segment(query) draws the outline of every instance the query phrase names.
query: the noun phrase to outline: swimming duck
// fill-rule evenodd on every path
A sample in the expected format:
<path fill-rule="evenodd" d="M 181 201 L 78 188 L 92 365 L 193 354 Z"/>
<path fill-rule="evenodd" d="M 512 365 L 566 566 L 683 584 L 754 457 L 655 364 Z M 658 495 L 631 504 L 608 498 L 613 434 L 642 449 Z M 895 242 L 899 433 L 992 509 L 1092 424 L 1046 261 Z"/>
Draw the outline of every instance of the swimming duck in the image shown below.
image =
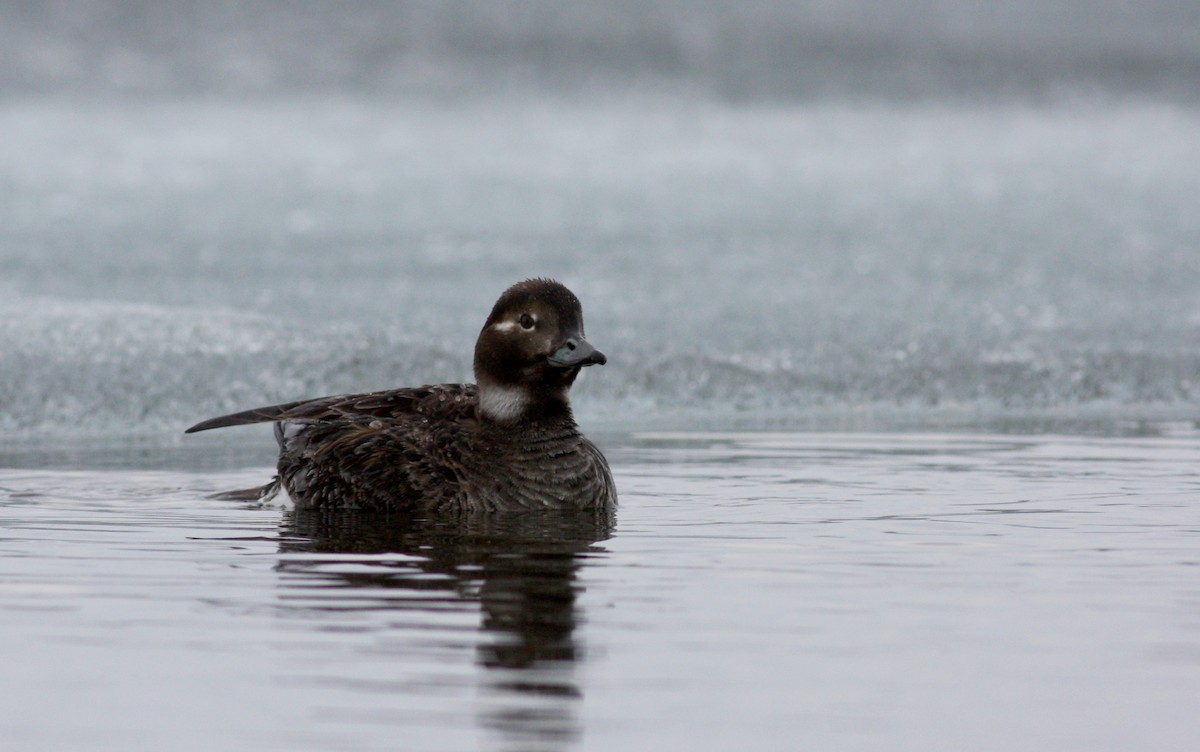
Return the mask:
<path fill-rule="evenodd" d="M 478 511 L 560 508 L 612 508 L 618 498 L 605 456 L 577 429 L 567 393 L 583 367 L 606 363 L 606 356 L 586 341 L 580 300 L 562 284 L 548 279 L 530 279 L 513 285 L 500 296 L 483 326 L 474 349 L 475 384 L 442 384 L 299 401 L 244 411 L 207 420 L 188 428 L 186 433 L 271 421 L 280 450 L 277 477 L 257 492 L 265 499 L 282 487 L 300 509 L 423 509 Z"/>

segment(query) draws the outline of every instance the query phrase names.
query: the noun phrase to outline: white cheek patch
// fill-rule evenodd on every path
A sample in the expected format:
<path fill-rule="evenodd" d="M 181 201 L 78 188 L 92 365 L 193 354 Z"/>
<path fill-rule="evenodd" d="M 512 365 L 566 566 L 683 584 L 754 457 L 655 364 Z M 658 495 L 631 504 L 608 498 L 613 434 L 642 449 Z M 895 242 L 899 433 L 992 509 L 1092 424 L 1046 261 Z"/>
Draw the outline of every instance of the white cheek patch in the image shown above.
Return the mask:
<path fill-rule="evenodd" d="M 516 322 L 509 320 L 505 321 L 502 321 L 492 325 L 492 329 L 497 331 L 506 332 L 515 330 L 518 326 Z"/>

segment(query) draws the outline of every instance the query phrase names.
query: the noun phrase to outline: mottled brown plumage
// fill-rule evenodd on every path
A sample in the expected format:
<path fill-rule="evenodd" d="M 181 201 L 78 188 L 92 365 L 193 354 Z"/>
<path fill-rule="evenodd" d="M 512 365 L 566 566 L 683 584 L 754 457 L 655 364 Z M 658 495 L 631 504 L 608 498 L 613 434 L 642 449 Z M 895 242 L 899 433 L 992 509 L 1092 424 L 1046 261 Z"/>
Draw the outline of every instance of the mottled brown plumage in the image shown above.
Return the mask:
<path fill-rule="evenodd" d="M 582 367 L 607 362 L 584 338 L 582 314 L 578 299 L 557 282 L 537 279 L 515 284 L 500 297 L 481 331 L 475 350 L 476 384 L 445 384 L 294 402 L 250 410 L 201 422 L 187 432 L 273 421 L 280 450 L 277 478 L 261 490 L 270 494 L 281 485 L 299 508 L 494 510 L 613 507 L 616 502 L 616 490 L 604 456 L 577 428 L 569 408 L 568 390 Z"/>

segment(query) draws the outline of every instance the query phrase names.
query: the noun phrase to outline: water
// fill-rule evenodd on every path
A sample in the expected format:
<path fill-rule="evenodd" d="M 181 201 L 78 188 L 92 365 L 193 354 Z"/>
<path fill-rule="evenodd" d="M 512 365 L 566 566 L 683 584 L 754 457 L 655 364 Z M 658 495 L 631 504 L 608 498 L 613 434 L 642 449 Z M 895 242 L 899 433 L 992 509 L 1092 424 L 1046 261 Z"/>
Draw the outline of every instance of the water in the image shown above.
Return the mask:
<path fill-rule="evenodd" d="M 1012 413 L 1195 420 L 1200 368 L 1200 172 L 1200 114 L 1191 103 L 1126 99 L 883 103 L 827 101 L 738 105 L 642 92 L 576 99 L 269 98 L 263 101 L 184 99 L 125 103 L 16 99 L 0 109 L 0 358 L 0 426 L 8 436 L 172 436 L 202 417 L 299 397 L 469 379 L 473 338 L 499 292 L 524 276 L 558 276 L 582 297 L 590 336 L 612 360 L 579 383 L 579 414 L 619 430 L 707 427 L 867 429 L 934 423 L 990 427 Z"/>
<path fill-rule="evenodd" d="M 462 520 L 323 518 L 205 498 L 211 491 L 252 484 L 270 470 L 171 469 L 7 470 L 0 472 L 0 657 L 0 730 L 11 749 L 423 749 L 727 749 L 750 742 L 756 748 L 1056 750 L 1189 750 L 1200 730 L 1200 607 L 1197 433 L 1188 426 L 1168 426 L 1153 439 L 887 434 L 651 434 L 607 439 L 623 501 L 616 519 L 532 516 Z M 199 455 L 191 467 L 228 462 Z"/>

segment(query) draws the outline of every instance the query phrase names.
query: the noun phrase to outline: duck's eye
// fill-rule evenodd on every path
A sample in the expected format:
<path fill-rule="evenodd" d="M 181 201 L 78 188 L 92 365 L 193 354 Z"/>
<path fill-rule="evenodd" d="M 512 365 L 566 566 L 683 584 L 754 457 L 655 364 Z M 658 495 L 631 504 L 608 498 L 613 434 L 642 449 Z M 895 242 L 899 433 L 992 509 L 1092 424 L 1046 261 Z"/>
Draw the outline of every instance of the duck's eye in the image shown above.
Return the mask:
<path fill-rule="evenodd" d="M 535 320 L 529 313 L 523 313 L 519 319 L 519 324 L 523 329 L 530 330 L 535 326 Z"/>

